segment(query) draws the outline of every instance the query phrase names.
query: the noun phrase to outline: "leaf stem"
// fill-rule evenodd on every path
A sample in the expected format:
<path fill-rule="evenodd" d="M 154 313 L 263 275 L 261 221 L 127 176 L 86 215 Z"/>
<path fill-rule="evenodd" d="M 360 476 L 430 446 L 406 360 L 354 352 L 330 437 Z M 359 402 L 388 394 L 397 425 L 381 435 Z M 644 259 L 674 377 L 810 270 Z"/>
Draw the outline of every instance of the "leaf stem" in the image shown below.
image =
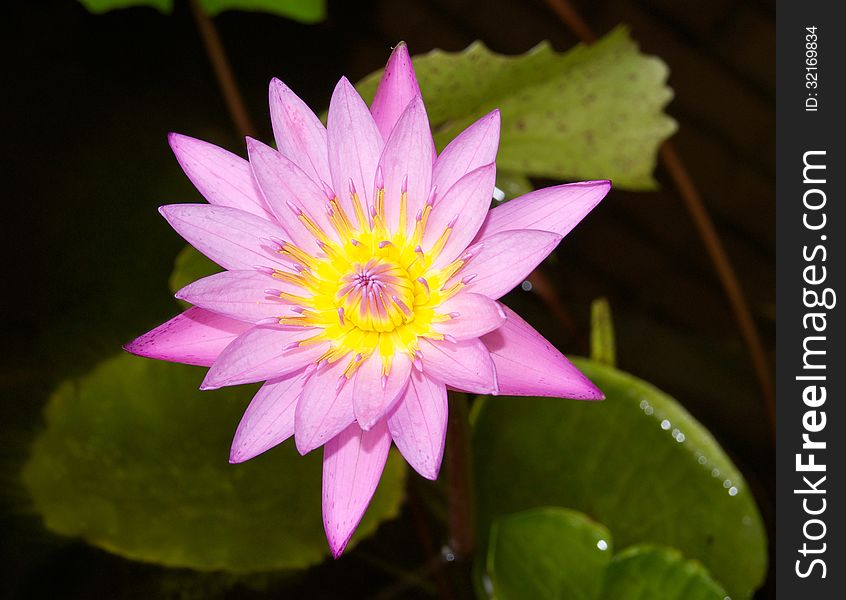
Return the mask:
<path fill-rule="evenodd" d="M 229 60 L 214 22 L 205 12 L 199 0 L 188 0 L 196 23 L 204 43 L 205 48 L 232 119 L 241 138 L 255 135 L 255 129 L 238 86 Z"/>
<path fill-rule="evenodd" d="M 751 359 L 763 400 L 765 413 L 769 422 L 771 437 L 774 442 L 776 420 L 775 399 L 770 368 L 755 322 L 736 273 L 701 196 L 671 141 L 667 140 L 661 146 L 659 155 L 663 166 L 667 170 L 688 210 L 720 281 Z M 591 44 L 596 38 L 588 25 L 568 0 L 545 0 L 546 4 L 556 13 L 564 24 L 585 44 Z"/>
<path fill-rule="evenodd" d="M 447 431 L 447 447 L 448 509 L 449 544 L 457 559 L 465 559 L 472 556 L 475 546 L 475 520 L 471 447 L 470 443 L 469 400 L 465 394 L 449 392 L 449 419 Z"/>
<path fill-rule="evenodd" d="M 764 406 L 774 440 L 776 419 L 775 399 L 771 375 L 767 359 L 755 322 L 736 273 L 701 197 L 674 146 L 668 141 L 661 146 L 660 154 L 663 164 L 672 177 L 704 243 L 732 309 L 740 332 L 748 349 L 764 401 Z"/>

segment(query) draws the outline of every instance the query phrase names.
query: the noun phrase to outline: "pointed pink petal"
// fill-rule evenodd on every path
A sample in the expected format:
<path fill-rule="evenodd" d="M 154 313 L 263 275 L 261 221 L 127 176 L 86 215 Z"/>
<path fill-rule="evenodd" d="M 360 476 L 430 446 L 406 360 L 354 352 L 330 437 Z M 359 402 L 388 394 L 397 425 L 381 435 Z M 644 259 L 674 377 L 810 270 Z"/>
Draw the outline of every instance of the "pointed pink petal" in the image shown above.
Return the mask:
<path fill-rule="evenodd" d="M 331 181 L 328 162 L 326 129 L 310 108 L 280 80 L 273 78 L 269 88 L 270 113 L 272 126 L 277 147 L 281 153 L 301 168 L 314 182 Z"/>
<path fill-rule="evenodd" d="M 124 349 L 133 354 L 150 358 L 201 366 L 210 366 L 224 349 L 243 332 L 250 328 L 251 324 L 219 315 L 197 307 L 193 307 L 125 345 Z"/>
<path fill-rule="evenodd" d="M 352 183 L 366 211 L 372 204 L 376 170 L 384 143 L 368 108 L 355 89 L 346 78 L 342 78 L 337 85 L 332 96 L 328 113 L 328 142 L 329 164 L 332 177 L 332 185 L 344 209 L 349 216 L 353 215 L 350 193 L 350 180 Z"/>
<path fill-rule="evenodd" d="M 500 115 L 499 110 L 495 110 L 481 118 L 458 135 L 442 152 L 435 163 L 433 174 L 433 182 L 442 192 L 450 189 L 461 177 L 481 166 L 495 162 L 499 142 L 500 124 Z"/>
<path fill-rule="evenodd" d="M 603 180 L 565 184 L 534 191 L 509 201 L 490 210 L 485 221 L 477 235 L 476 242 L 501 231 L 520 229 L 530 229 L 554 232 L 564 237 L 601 201 L 611 188 L 611 181 Z"/>
<path fill-rule="evenodd" d="M 423 357 L 423 372 L 433 379 L 454 388 L 468 392 L 485 394 L 496 393 L 496 380 L 493 362 L 487 349 L 479 339 L 471 339 L 452 343 L 444 341 L 433 341 L 422 338 L 419 341 L 419 348 Z"/>
<path fill-rule="evenodd" d="M 401 41 L 394 49 L 389 59 L 379 83 L 370 110 L 376 124 L 383 138 L 388 139 L 400 116 L 413 98 L 420 96 L 420 91 L 406 44 Z"/>
<path fill-rule="evenodd" d="M 377 349 L 368 357 L 357 370 L 354 375 L 354 389 L 353 396 L 356 420 L 362 429 L 368 430 L 388 412 L 403 393 L 408 384 L 411 367 L 411 361 L 406 353 L 396 353 L 393 359 L 390 372 L 387 377 L 383 378 L 381 357 Z"/>
<path fill-rule="evenodd" d="M 467 251 L 472 257 L 457 277 L 476 276 L 463 288 L 467 291 L 483 294 L 493 299 L 498 299 L 524 280 L 527 275 L 545 258 L 549 255 L 561 240 L 561 236 L 551 232 L 532 230 L 515 230 L 496 233 L 469 247 Z"/>
<path fill-rule="evenodd" d="M 394 442 L 405 459 L 419 474 L 428 479 L 435 480 L 438 475 L 443 455 L 447 422 L 448 409 L 446 388 L 443 384 L 432 380 L 416 370 L 412 373 L 411 381 L 404 395 L 391 412 L 388 418 L 388 426 Z"/>
<path fill-rule="evenodd" d="M 384 420 L 375 425 L 370 431 L 364 431 L 355 423 L 325 444 L 323 468 L 323 511 L 324 527 L 332 554 L 336 558 L 342 553 L 363 515 L 376 489 L 387 459 L 391 438 Z"/>
<path fill-rule="evenodd" d="M 274 238 L 286 239 L 286 231 L 269 221 L 238 209 L 218 206 L 191 204 L 176 204 L 159 207 L 159 211 L 176 231 L 196 249 L 221 266 L 229 270 L 247 270 L 266 264 L 283 264 L 281 259 L 271 250 L 267 240 Z"/>
<path fill-rule="evenodd" d="M 322 445 L 348 427 L 355 419 L 353 404 L 353 383 L 345 378 L 344 371 L 348 363 L 344 358 L 331 364 L 322 364 L 307 382 L 297 406 L 295 418 L 295 440 L 298 451 L 303 455 Z"/>
<path fill-rule="evenodd" d="M 494 189 L 496 174 L 495 165 L 489 164 L 472 171 L 460 179 L 443 196 L 439 191 L 427 224 L 423 242 L 424 252 L 433 246 L 447 227 L 452 225 L 452 229 L 443 249 L 434 261 L 432 267 L 436 269 L 445 267 L 460 255 L 474 237 L 488 214 Z"/>
<path fill-rule="evenodd" d="M 480 338 L 489 350 L 495 364 L 500 394 L 561 397 L 577 399 L 596 400 L 605 398 L 602 392 L 591 382 L 540 334 L 509 308 L 503 305 L 508 320 L 498 329 Z"/>
<path fill-rule="evenodd" d="M 313 343 L 288 349 L 290 345 L 316 335 L 320 331 L 312 328 L 256 326 L 242 334 L 226 347 L 209 370 L 201 386 L 204 390 L 277 378 L 294 372 L 315 361 L 326 349 L 327 343 Z"/>
<path fill-rule="evenodd" d="M 427 115 L 421 98 L 417 95 L 408 105 L 394 128 L 383 149 L 379 164 L 383 178 L 385 194 L 384 201 L 388 230 L 392 232 L 397 231 L 400 215 L 400 201 L 404 182 L 407 190 L 406 232 L 413 232 L 415 215 L 421 210 L 429 197 L 432 175 L 432 158 L 435 151 Z"/>
<path fill-rule="evenodd" d="M 168 137 L 169 143 L 181 167 L 193 184 L 209 203 L 243 210 L 267 219 L 268 213 L 247 161 L 240 157 L 212 144 L 180 134 L 172 133 Z"/>
<path fill-rule="evenodd" d="M 294 416 L 298 399 L 308 375 L 307 368 L 288 376 L 267 381 L 253 398 L 246 410 L 237 428 L 231 448 L 229 463 L 240 463 L 250 459 L 285 441 L 294 433 Z"/>
<path fill-rule="evenodd" d="M 318 247 L 316 239 L 298 217 L 298 212 L 302 212 L 316 223 L 323 231 L 335 238 L 336 234 L 327 215 L 326 202 L 326 194 L 320 186 L 306 175 L 303 170 L 283 155 L 257 140 L 247 137 L 247 148 L 253 172 L 268 205 L 282 227 L 287 231 L 291 241 L 300 248 L 309 252 L 317 251 Z"/>
<path fill-rule="evenodd" d="M 440 304 L 437 310 L 438 314 L 453 315 L 449 320 L 435 323 L 433 327 L 437 332 L 447 334 L 457 340 L 477 338 L 498 328 L 505 322 L 506 316 L 499 303 L 481 294 L 466 292 L 462 292 Z"/>
<path fill-rule="evenodd" d="M 309 292 L 293 284 L 275 278 L 269 275 L 254 271 L 226 271 L 209 276 L 196 281 L 183 288 L 176 293 L 177 298 L 208 310 L 239 320 L 254 323 L 271 317 L 290 316 L 294 314 L 290 310 L 291 305 L 277 297 L 270 295 L 265 291 L 271 288 L 301 296 L 310 296 Z"/>

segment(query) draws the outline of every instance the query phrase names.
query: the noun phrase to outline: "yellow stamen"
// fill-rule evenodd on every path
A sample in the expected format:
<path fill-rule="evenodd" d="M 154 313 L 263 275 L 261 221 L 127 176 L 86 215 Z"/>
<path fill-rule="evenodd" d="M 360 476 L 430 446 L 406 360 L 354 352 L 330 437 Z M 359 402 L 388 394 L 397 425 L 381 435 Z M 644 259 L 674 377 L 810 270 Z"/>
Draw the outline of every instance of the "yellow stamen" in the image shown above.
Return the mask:
<path fill-rule="evenodd" d="M 317 264 L 314 258 L 293 244 L 286 242 L 278 252 L 281 254 L 289 256 L 304 266 L 312 268 Z"/>
<path fill-rule="evenodd" d="M 314 256 L 288 241 L 283 243 L 279 252 L 297 263 L 295 270 L 276 269 L 273 277 L 304 289 L 303 295 L 283 291 L 278 294 L 280 299 L 295 305 L 296 316 L 289 313 L 277 319 L 281 325 L 314 328 L 315 334 L 295 344 L 301 346 L 328 342 L 328 348 L 316 361 L 332 363 L 342 359 L 346 360 L 343 374 L 348 380 L 373 353 L 377 353 L 383 378 L 390 376 L 397 354 L 403 354 L 415 361 L 420 337 L 441 341 L 445 335 L 434 330 L 433 325 L 449 320 L 449 316 L 439 309 L 441 303 L 465 287 L 458 275 L 466 265 L 466 258 L 456 259 L 440 270 L 431 267 L 449 239 L 453 223 L 449 224 L 426 253 L 421 246 L 432 211 L 432 203 L 428 201 L 414 217 L 413 228 L 409 213 L 410 198 L 404 184 L 399 198 L 398 223 L 388 223 L 385 207 L 385 189 L 376 187 L 372 206 L 369 211 L 351 185 L 351 207 L 343 208 L 336 196 L 328 200 L 329 221 L 339 238 L 333 239 L 311 218 L 300 211 L 297 216 L 316 241 L 321 251 Z"/>
<path fill-rule="evenodd" d="M 406 233 L 407 225 L 407 211 L 408 195 L 406 191 L 403 191 L 400 197 L 399 223 L 397 231 L 399 236 L 405 237 Z"/>
<path fill-rule="evenodd" d="M 447 227 L 439 237 L 434 244 L 430 250 L 430 254 L 436 256 L 440 254 L 444 247 L 452 231 L 452 227 Z"/>
<path fill-rule="evenodd" d="M 369 221 L 364 211 L 359 197 L 357 193 L 353 193 L 351 196 L 351 201 L 353 209 L 358 225 L 358 230 L 363 231 L 369 227 Z"/>

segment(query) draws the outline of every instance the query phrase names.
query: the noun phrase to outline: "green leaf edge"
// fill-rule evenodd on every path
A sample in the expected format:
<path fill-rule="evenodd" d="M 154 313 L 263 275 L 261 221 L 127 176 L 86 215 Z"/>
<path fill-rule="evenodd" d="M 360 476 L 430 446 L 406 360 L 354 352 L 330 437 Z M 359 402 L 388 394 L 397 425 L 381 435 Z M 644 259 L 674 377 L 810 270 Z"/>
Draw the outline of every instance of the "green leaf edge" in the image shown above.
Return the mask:
<path fill-rule="evenodd" d="M 689 421 L 685 442 L 680 444 L 691 451 L 696 457 L 698 452 L 707 457 L 709 467 L 716 462 L 722 475 L 731 480 L 739 490 L 743 489 L 751 495 L 745 479 L 710 432 L 697 420 L 675 399 L 655 386 L 633 375 L 609 366 L 597 363 L 587 358 L 572 355 L 567 357 L 577 368 L 590 378 L 592 372 L 602 372 L 604 376 L 616 379 L 627 384 L 629 392 L 635 397 L 647 392 L 653 399 L 652 407 L 654 411 L 650 416 L 659 423 L 665 419 L 672 421 L 679 416 Z M 767 547 L 769 543 L 763 521 L 756 502 L 751 502 L 752 511 L 749 517 L 754 520 L 752 524 L 761 534 L 763 546 L 758 569 L 752 587 L 753 591 L 760 588 L 766 576 L 768 565 Z M 469 416 L 471 427 L 475 426 L 489 396 L 478 396 L 473 403 Z M 476 590 L 480 589 L 479 582 L 476 582 Z M 476 569 L 481 565 L 477 560 Z M 698 560 L 692 557 L 687 560 Z M 561 401 L 573 401 L 567 399 Z"/>
<path fill-rule="evenodd" d="M 318 565 L 326 561 L 330 556 L 328 544 L 319 552 L 302 553 L 301 562 L 255 569 L 234 568 L 224 564 L 199 564 L 186 561 L 152 558 L 147 553 L 129 551 L 101 537 L 85 535 L 69 527 L 62 521 L 56 522 L 33 492 L 34 468 L 39 451 L 49 453 L 47 434 L 52 422 L 56 419 L 61 404 L 73 399 L 85 380 L 96 377 L 101 369 L 125 354 L 119 353 L 103 360 L 85 374 L 67 379 L 59 384 L 52 392 L 42 411 L 43 423 L 33 437 L 27 459 L 19 470 L 19 480 L 31 504 L 31 511 L 37 513 L 47 531 L 60 536 L 84 541 L 90 545 L 125 559 L 166 568 L 189 569 L 202 573 L 223 572 L 239 576 L 264 573 L 292 573 Z M 390 480 L 396 480 L 396 497 L 392 499 L 386 511 L 377 519 L 369 518 L 367 511 L 344 551 L 348 553 L 363 540 L 375 534 L 384 522 L 398 518 L 404 506 L 408 473 L 405 461 L 396 449 L 392 447 L 376 491 Z M 294 442 L 290 439 L 282 444 Z M 137 360 L 151 360 L 134 357 Z M 237 424 L 233 422 L 233 432 Z"/>
<path fill-rule="evenodd" d="M 484 572 L 493 582 L 495 578 L 497 537 L 502 522 L 538 515 L 546 514 L 565 517 L 575 523 L 594 529 L 599 537 L 607 542 L 610 558 L 603 575 L 599 595 L 596 600 L 622 600 L 618 598 L 606 598 L 608 579 L 614 567 L 624 561 L 652 553 L 662 555 L 670 562 L 678 564 L 679 568 L 689 571 L 714 593 L 714 597 L 730 600 L 723 586 L 717 582 L 706 567 L 698 560 L 686 557 L 680 550 L 669 546 L 651 543 L 635 544 L 615 552 L 612 533 L 605 525 L 594 520 L 586 514 L 579 511 L 562 507 L 548 506 L 534 508 L 497 517 L 491 524 L 487 552 L 484 562 Z M 474 577 L 474 587 L 477 597 L 485 599 L 489 597 L 478 577 Z M 475 570 L 479 571 L 480 563 L 477 561 Z M 493 598 L 497 598 L 495 587 Z"/>
<path fill-rule="evenodd" d="M 416 71 L 421 60 L 436 60 L 440 58 L 482 52 L 493 54 L 502 59 L 514 62 L 530 58 L 543 53 L 548 53 L 557 58 L 565 57 L 574 63 L 583 53 L 601 51 L 607 47 L 619 42 L 640 54 L 642 59 L 655 65 L 660 74 L 659 78 L 663 85 L 664 95 L 658 100 L 658 108 L 662 123 L 662 134 L 650 152 L 652 158 L 649 172 L 643 180 L 623 183 L 615 180 L 616 187 L 636 191 L 649 191 L 658 189 L 658 184 L 654 177 L 654 172 L 657 165 L 657 152 L 661 144 L 678 130 L 678 122 L 663 111 L 674 97 L 674 92 L 667 84 L 669 69 L 665 62 L 658 57 L 641 53 L 639 44 L 632 38 L 629 27 L 622 23 L 591 45 L 581 43 L 563 52 L 557 52 L 548 40 L 544 40 L 524 53 L 515 55 L 507 55 L 494 52 L 482 40 L 475 40 L 462 50 L 451 52 L 437 48 L 425 53 L 412 55 L 412 63 Z M 384 69 L 378 69 L 359 80 L 354 86 L 368 105 L 372 100 Z M 450 141 L 439 135 L 439 130 L 444 129 L 442 122 L 434 122 L 432 126 L 436 145 L 439 151 Z M 500 104 L 500 97 L 486 98 L 485 104 L 476 107 L 475 112 L 480 116 Z M 525 173 L 514 171 L 515 175 L 559 178 L 555 174 L 541 173 Z M 455 122 L 448 122 L 451 130 Z M 320 115 L 324 123 L 326 114 Z M 471 125 L 471 120 L 464 125 Z"/>

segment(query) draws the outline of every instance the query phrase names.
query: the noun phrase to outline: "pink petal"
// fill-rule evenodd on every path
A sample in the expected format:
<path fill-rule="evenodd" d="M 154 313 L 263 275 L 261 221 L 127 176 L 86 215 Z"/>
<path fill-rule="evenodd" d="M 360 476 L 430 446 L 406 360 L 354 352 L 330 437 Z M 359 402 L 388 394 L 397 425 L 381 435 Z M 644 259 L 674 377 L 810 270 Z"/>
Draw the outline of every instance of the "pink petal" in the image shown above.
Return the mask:
<path fill-rule="evenodd" d="M 269 240 L 273 238 L 285 239 L 286 233 L 283 229 L 269 221 L 238 209 L 218 206 L 190 204 L 176 204 L 159 207 L 159 211 L 176 231 L 195 248 L 221 266 L 229 270 L 247 270 L 270 263 L 275 264 L 284 264 L 279 256 L 272 251 Z"/>
<path fill-rule="evenodd" d="M 332 554 L 336 559 L 340 556 L 360 521 L 376 489 L 387 459 L 391 439 L 385 420 L 378 422 L 370 431 L 363 431 L 356 423 L 325 444 L 323 468 L 323 511 L 324 527 Z"/>
<path fill-rule="evenodd" d="M 330 364 L 322 364 L 306 383 L 296 409 L 295 422 L 295 440 L 298 451 L 303 455 L 322 445 L 340 433 L 355 420 L 353 405 L 353 383 L 347 380 L 343 373 L 349 361 L 342 359 Z"/>
<path fill-rule="evenodd" d="M 500 115 L 499 110 L 495 110 L 481 118 L 458 135 L 442 152 L 435 163 L 433 174 L 433 184 L 443 191 L 448 190 L 464 175 L 484 165 L 490 164 L 495 162 L 499 142 L 500 126 Z"/>
<path fill-rule="evenodd" d="M 489 350 L 496 368 L 500 394 L 561 397 L 590 400 L 604 399 L 602 392 L 591 382 L 540 334 L 509 308 L 503 305 L 508 320 L 498 329 L 480 338 Z"/>
<path fill-rule="evenodd" d="M 353 215 L 350 190 L 350 182 L 354 187 L 366 211 L 372 204 L 376 170 L 384 143 L 368 108 L 355 89 L 346 78 L 341 78 L 332 95 L 328 112 L 328 143 L 329 163 L 334 189 L 348 215 Z"/>
<path fill-rule="evenodd" d="M 250 328 L 252 324 L 232 319 L 197 307 L 193 307 L 125 345 L 124 349 L 133 354 L 150 358 L 201 366 L 210 366 L 224 349 L 243 332 Z"/>
<path fill-rule="evenodd" d="M 447 393 L 444 384 L 432 380 L 416 370 L 412 373 L 411 381 L 404 395 L 391 412 L 388 418 L 388 426 L 394 442 L 406 461 L 423 477 L 433 480 L 437 479 L 443 455 L 448 414 Z"/>
<path fill-rule="evenodd" d="M 492 198 L 496 174 L 495 165 L 489 164 L 472 171 L 461 178 L 444 194 L 438 192 L 435 203 L 428 221 L 423 241 L 424 251 L 432 247 L 447 227 L 451 225 L 452 230 L 443 249 L 434 261 L 432 268 L 443 268 L 453 261 L 465 249 L 476 234 L 488 214 Z"/>
<path fill-rule="evenodd" d="M 316 335 L 320 331 L 312 328 L 256 326 L 242 334 L 226 347 L 209 370 L 200 388 L 204 390 L 277 378 L 294 372 L 315 361 L 327 348 L 327 343 L 311 343 L 304 346 L 292 347 L 295 343 Z"/>
<path fill-rule="evenodd" d="M 411 361 L 406 353 L 396 353 L 393 359 L 390 372 L 385 378 L 382 373 L 382 358 L 376 350 L 366 359 L 354 374 L 354 390 L 353 395 L 356 420 L 361 428 L 367 430 L 371 429 L 377 421 L 381 420 L 403 393 L 408 385 L 411 368 Z"/>
<path fill-rule="evenodd" d="M 371 113 L 383 139 L 388 139 L 395 125 L 411 100 L 420 96 L 420 91 L 406 44 L 401 41 L 394 49 L 389 59 L 379 83 L 371 107 Z"/>
<path fill-rule="evenodd" d="M 542 260 L 548 256 L 561 240 L 561 236 L 551 232 L 532 230 L 515 230 L 496 233 L 469 247 L 467 251 L 472 257 L 467 265 L 462 270 L 458 276 L 466 278 L 475 275 L 466 285 L 465 290 L 483 294 L 493 299 L 497 299 L 518 285 Z"/>
<path fill-rule="evenodd" d="M 193 184 L 209 203 L 243 210 L 264 218 L 269 216 L 247 161 L 240 157 L 212 144 L 180 134 L 172 133 L 168 137 L 169 143 L 180 165 Z"/>
<path fill-rule="evenodd" d="M 302 169 L 314 182 L 331 181 L 328 161 L 326 129 L 310 108 L 280 80 L 273 78 L 270 84 L 269 91 L 270 113 L 272 126 L 277 147 L 281 153 Z"/>
<path fill-rule="evenodd" d="M 327 215 L 326 202 L 326 194 L 320 186 L 307 176 L 303 170 L 283 155 L 264 144 L 251 138 L 247 138 L 248 153 L 254 174 L 268 205 L 280 224 L 289 233 L 290 241 L 302 249 L 311 252 L 318 250 L 317 240 L 301 221 L 297 214 L 303 213 L 318 225 L 328 236 L 337 237 Z"/>
<path fill-rule="evenodd" d="M 427 115 L 421 98 L 417 95 L 408 105 L 393 130 L 384 147 L 379 163 L 384 182 L 386 219 L 389 231 L 397 231 L 400 215 L 400 199 L 404 184 L 407 190 L 406 231 L 410 233 L 414 229 L 415 216 L 422 208 L 429 197 L 432 175 L 432 160 L 435 150 Z"/>
<path fill-rule="evenodd" d="M 196 281 L 183 288 L 176 293 L 177 298 L 206 309 L 238 320 L 254 323 L 273 317 L 292 316 L 289 303 L 267 293 L 268 288 L 277 289 L 301 296 L 309 296 L 310 293 L 299 287 L 266 274 L 254 271 L 226 271 L 209 276 Z"/>
<path fill-rule="evenodd" d="M 271 380 L 264 384 L 249 404 L 237 428 L 231 448 L 229 463 L 240 463 L 250 459 L 285 441 L 294 433 L 294 416 L 298 399 L 308 375 L 308 368 L 285 377 Z"/>
<path fill-rule="evenodd" d="M 554 232 L 564 237 L 601 201 L 611 188 L 611 181 L 603 180 L 565 184 L 534 191 L 509 201 L 490 210 L 485 221 L 476 238 L 476 242 L 501 231 L 520 229 L 530 229 Z"/>
<path fill-rule="evenodd" d="M 477 338 L 498 328 L 505 322 L 506 316 L 499 303 L 481 294 L 466 292 L 462 292 L 442 303 L 437 310 L 438 314 L 453 315 L 449 320 L 436 323 L 432 326 L 437 332 L 447 334 L 457 340 Z"/>
<path fill-rule="evenodd" d="M 493 394 L 497 393 L 495 371 L 489 352 L 479 339 L 470 339 L 453 343 L 444 341 L 433 341 L 421 338 L 418 344 L 423 357 L 423 372 L 431 378 L 454 388 L 472 393 Z"/>

